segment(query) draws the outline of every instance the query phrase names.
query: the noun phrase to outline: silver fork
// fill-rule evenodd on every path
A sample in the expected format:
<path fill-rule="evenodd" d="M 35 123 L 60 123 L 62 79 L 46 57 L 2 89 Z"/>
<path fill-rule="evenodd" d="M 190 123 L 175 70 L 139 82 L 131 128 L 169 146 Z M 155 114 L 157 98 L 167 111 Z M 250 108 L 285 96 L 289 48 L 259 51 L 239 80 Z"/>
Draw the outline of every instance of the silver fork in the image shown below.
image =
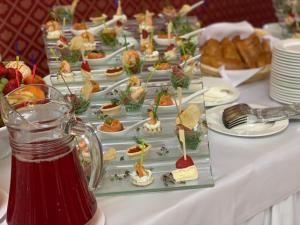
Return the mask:
<path fill-rule="evenodd" d="M 225 109 L 222 116 L 223 123 L 226 128 L 230 129 L 241 124 L 248 123 L 264 123 L 277 121 L 287 119 L 300 119 L 300 103 L 293 104 L 283 106 L 264 108 L 252 108 L 246 104 L 240 104 L 234 105 Z"/>

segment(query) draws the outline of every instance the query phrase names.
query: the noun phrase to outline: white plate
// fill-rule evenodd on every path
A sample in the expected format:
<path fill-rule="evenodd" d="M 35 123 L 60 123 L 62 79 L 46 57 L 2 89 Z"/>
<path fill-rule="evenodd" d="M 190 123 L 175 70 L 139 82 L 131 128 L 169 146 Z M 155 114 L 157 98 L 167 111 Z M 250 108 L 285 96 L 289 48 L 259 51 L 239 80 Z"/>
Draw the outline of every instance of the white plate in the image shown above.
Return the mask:
<path fill-rule="evenodd" d="M 2 189 L 0 189 L 0 221 L 5 215 L 7 210 L 8 198 L 8 194 Z"/>
<path fill-rule="evenodd" d="M 227 105 L 215 107 L 206 111 L 206 116 L 208 124 L 208 126 L 210 129 L 220 133 L 229 135 L 233 136 L 244 137 L 260 137 L 272 135 L 280 132 L 284 130 L 288 127 L 289 122 L 286 118 L 286 120 L 278 121 L 270 123 L 266 123 L 246 124 L 240 125 L 231 129 L 227 129 L 223 124 L 222 119 L 222 114 L 224 109 L 228 107 L 234 105 L 232 104 L 228 105 Z M 252 104 L 248 104 L 252 107 L 264 107 L 262 106 Z"/>
<path fill-rule="evenodd" d="M 287 39 L 282 41 L 281 41 L 275 46 L 276 50 L 282 51 L 283 52 L 287 52 L 287 53 L 300 55 L 300 40 L 298 39 Z"/>
<path fill-rule="evenodd" d="M 207 107 L 211 107 L 230 103 L 235 101 L 239 98 L 240 94 L 240 93 L 237 88 L 234 87 L 229 83 L 225 81 L 222 78 L 204 77 L 203 78 L 204 87 L 211 89 L 204 94 L 205 106 Z"/>

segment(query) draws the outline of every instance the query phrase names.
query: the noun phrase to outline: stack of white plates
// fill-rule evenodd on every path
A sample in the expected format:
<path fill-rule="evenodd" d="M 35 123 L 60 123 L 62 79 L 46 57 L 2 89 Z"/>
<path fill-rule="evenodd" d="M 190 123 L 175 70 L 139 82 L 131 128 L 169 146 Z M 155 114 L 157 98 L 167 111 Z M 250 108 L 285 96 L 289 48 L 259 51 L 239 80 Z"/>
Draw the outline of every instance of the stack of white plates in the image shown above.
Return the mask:
<path fill-rule="evenodd" d="M 270 97 L 279 102 L 289 104 L 295 102 L 300 102 L 300 39 L 288 39 L 279 42 L 275 47 L 273 52 L 272 65 L 272 69 L 270 83 Z"/>

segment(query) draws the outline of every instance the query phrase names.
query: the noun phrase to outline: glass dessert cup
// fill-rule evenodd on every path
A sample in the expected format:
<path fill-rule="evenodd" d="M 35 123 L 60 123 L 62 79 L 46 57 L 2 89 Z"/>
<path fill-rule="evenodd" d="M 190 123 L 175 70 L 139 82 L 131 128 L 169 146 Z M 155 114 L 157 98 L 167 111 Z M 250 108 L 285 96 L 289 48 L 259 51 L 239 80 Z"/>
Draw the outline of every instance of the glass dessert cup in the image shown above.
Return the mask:
<path fill-rule="evenodd" d="M 138 101 L 136 101 L 134 100 L 129 97 L 123 104 L 124 104 L 125 110 L 127 114 L 131 114 L 131 113 L 133 114 L 138 113 L 140 112 L 144 102 L 145 98 L 146 93 L 145 95 L 144 93 L 143 97 L 142 95 Z"/>
<path fill-rule="evenodd" d="M 180 124 L 176 126 L 176 134 L 179 141 L 179 132 L 178 134 L 179 128 L 184 129 L 185 139 L 186 144 L 186 148 L 189 150 L 197 150 L 198 147 L 201 141 L 201 136 L 202 132 L 201 131 L 201 126 L 199 122 L 192 130 Z"/>
<path fill-rule="evenodd" d="M 63 24 L 65 20 L 65 24 L 72 24 L 73 20 L 73 16 L 72 6 L 70 5 L 55 5 L 57 6 L 53 6 L 52 10 L 55 15 L 55 19 L 56 17 L 62 25 Z"/>
<path fill-rule="evenodd" d="M 190 78 L 188 76 L 184 75 L 181 77 L 179 77 L 172 73 L 171 78 L 171 83 L 174 89 L 178 89 L 176 88 L 180 87 L 185 89 L 189 88 L 190 82 Z"/>
<path fill-rule="evenodd" d="M 75 120 L 71 105 L 67 102 L 62 94 L 54 88 L 46 85 L 26 85 L 11 92 L 5 97 L 0 97 L 1 109 L 3 120 L 8 129 L 12 155 L 11 181 L 7 214 L 7 225 L 35 225 L 42 224 L 75 225 L 87 224 L 95 215 L 97 208 L 97 202 L 91 191 L 97 188 L 102 175 L 103 160 L 102 155 L 102 146 L 96 135 L 93 126 Z M 91 172 L 88 184 L 78 159 L 76 143 L 73 136 L 81 136 L 88 140 L 88 149 L 91 155 Z"/>

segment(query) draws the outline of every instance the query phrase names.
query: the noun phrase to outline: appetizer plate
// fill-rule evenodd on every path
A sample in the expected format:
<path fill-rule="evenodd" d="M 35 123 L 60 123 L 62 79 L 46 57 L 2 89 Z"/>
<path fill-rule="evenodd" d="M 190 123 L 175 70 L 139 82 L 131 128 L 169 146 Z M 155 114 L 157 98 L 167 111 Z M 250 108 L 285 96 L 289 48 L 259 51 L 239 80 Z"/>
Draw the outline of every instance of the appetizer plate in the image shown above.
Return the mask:
<path fill-rule="evenodd" d="M 156 43 L 157 44 L 161 46 L 169 46 L 170 44 L 174 44 L 176 43 L 176 39 L 174 38 L 169 39 L 167 38 L 159 38 L 158 35 L 154 35 L 154 37 L 153 38 Z"/>
<path fill-rule="evenodd" d="M 263 123 L 247 124 L 240 125 L 231 129 L 227 129 L 224 125 L 222 119 L 222 114 L 225 108 L 234 105 L 232 104 L 228 105 L 226 105 L 215 107 L 206 111 L 208 113 L 206 114 L 208 126 L 210 129 L 220 133 L 232 136 L 243 137 L 247 137 L 251 138 L 256 137 L 262 137 L 271 135 L 276 134 L 283 131 L 288 127 L 289 121 L 290 120 L 285 120 L 267 123 Z M 263 106 L 251 104 L 249 104 L 251 107 L 262 108 Z"/>
<path fill-rule="evenodd" d="M 158 70 L 153 67 L 154 66 L 149 66 L 151 67 L 148 67 L 148 71 L 151 72 L 153 72 L 153 74 L 158 75 L 167 75 L 171 73 L 172 71 L 172 69 L 164 70 Z"/>
<path fill-rule="evenodd" d="M 203 77 L 203 79 L 204 87 L 208 88 L 208 90 L 204 95 L 205 107 L 210 107 L 227 104 L 235 101 L 239 98 L 240 94 L 240 93 L 237 88 L 233 87 L 229 82 L 227 82 L 221 78 L 207 77 Z"/>

